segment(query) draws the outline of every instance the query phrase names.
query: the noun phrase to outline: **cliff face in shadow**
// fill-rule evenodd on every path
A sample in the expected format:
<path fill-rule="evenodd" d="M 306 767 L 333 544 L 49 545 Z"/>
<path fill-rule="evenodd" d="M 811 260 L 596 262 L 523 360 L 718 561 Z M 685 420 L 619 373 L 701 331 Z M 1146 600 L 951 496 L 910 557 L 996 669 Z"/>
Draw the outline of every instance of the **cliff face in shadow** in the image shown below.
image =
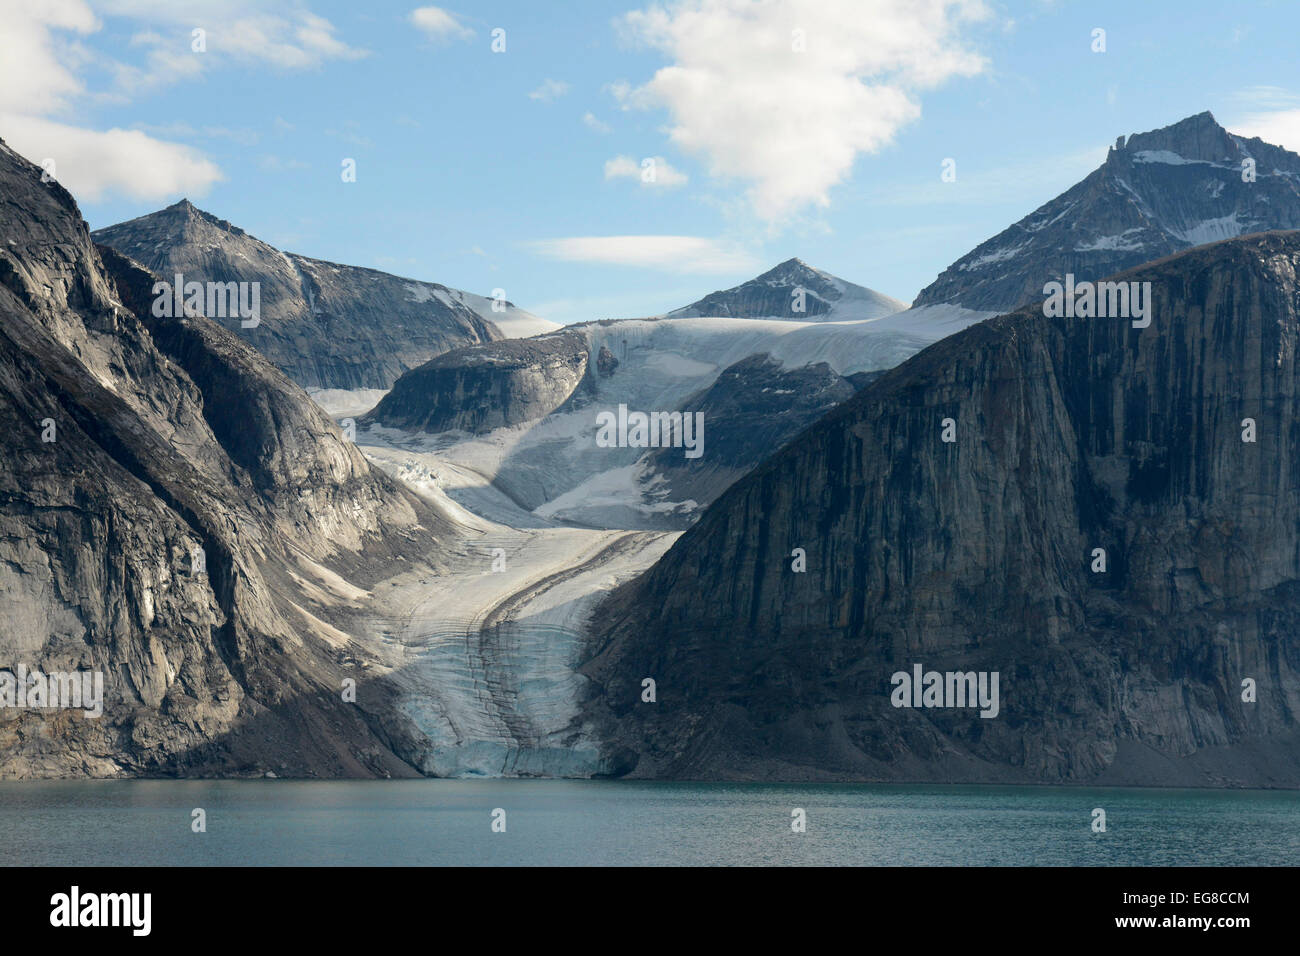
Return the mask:
<path fill-rule="evenodd" d="M 1300 415 L 1297 346 L 1300 342 L 1300 235 L 1274 232 L 1206 246 L 1124 273 L 1123 280 L 1151 282 L 1154 321 L 1144 330 L 1121 318 L 1045 318 L 1041 305 L 985 322 L 938 343 L 873 382 L 727 491 L 647 574 L 617 591 L 593 616 L 591 658 L 583 669 L 599 686 L 588 712 L 604 723 L 610 752 L 639 776 L 1300 786 Z M 893 707 L 891 676 L 919 665 L 937 672 L 998 672 L 1001 710 L 989 720 L 973 709 Z M 641 702 L 644 678 L 657 682 L 657 703 Z M 804 549 L 807 570 L 795 571 L 794 549 Z M 1258 699 L 1243 701 L 1246 680 L 1253 682 Z M 1105 571 L 1096 571 L 1097 549 L 1105 549 Z"/>
<path fill-rule="evenodd" d="M 156 319 L 149 310 L 153 276 L 112 250 L 96 248 L 70 194 L 0 142 L 0 200 L 6 241 L 0 245 L 0 621 L 0 671 L 99 672 L 103 677 L 103 715 L 95 720 L 68 709 L 7 708 L 0 723 L 0 777 L 249 772 L 355 776 L 415 773 L 388 746 L 382 720 L 341 701 L 342 680 L 358 673 L 347 634 L 336 628 L 353 593 L 371 584 L 396 561 L 418 562 L 438 549 L 441 520 L 414 496 L 374 470 L 302 391 L 236 335 L 203 318 Z"/>
<path fill-rule="evenodd" d="M 808 425 L 854 394 L 855 386 L 850 380 L 837 374 L 825 362 L 789 369 L 762 352 L 725 368 L 714 383 L 682 404 L 684 414 L 703 414 L 711 439 L 706 454 L 695 460 L 685 458 L 679 448 L 661 449 L 648 454 L 654 474 L 663 480 L 657 491 L 669 500 L 709 502 Z"/>

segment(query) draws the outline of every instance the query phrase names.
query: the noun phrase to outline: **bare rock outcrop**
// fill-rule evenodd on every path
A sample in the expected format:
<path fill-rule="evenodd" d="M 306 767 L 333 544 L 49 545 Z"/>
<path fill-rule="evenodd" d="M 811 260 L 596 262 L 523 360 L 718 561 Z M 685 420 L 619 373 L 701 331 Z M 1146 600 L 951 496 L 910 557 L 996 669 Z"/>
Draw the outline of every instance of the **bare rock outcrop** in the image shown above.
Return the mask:
<path fill-rule="evenodd" d="M 649 572 L 615 592 L 595 613 L 588 673 L 599 685 L 588 712 L 605 725 L 609 753 L 639 777 L 1079 782 L 1300 787 L 1300 233 L 1267 233 L 1208 245 L 1123 273 L 1120 279 L 1152 283 L 1154 320 L 1143 330 L 1123 318 L 1045 318 L 1041 305 L 981 323 L 936 344 L 872 382 L 728 490 Z M 988 720 L 974 709 L 895 707 L 891 677 L 918 664 L 927 671 L 1000 673 L 1000 711 Z M 642 703 L 642 680 L 657 681 L 657 703 Z"/>
<path fill-rule="evenodd" d="M 1257 139 L 1230 134 L 1206 111 L 1161 129 L 1130 136 L 1111 149 L 1104 164 L 1079 183 L 957 260 L 915 298 L 914 306 L 954 303 L 973 310 L 1006 312 L 1041 297 L 1045 282 L 1062 280 L 1067 273 L 1087 282 L 1201 244 L 1261 231 L 1300 228 L 1300 155 Z"/>
<path fill-rule="evenodd" d="M 94 244 L 70 194 L 0 142 L 0 463 L 0 671 L 95 672 L 103 677 L 103 714 L 89 719 L 79 710 L 13 706 L 0 718 L 0 777 L 243 774 L 351 776 L 416 774 L 394 749 L 385 688 L 367 681 L 345 629 L 361 594 L 396 563 L 427 566 L 445 527 L 422 501 L 372 468 L 306 394 L 239 337 L 203 317 L 157 318 L 149 310 L 153 278 L 136 263 Z M 363 685 L 361 705 L 343 702 L 340 691 L 349 677 Z"/>
<path fill-rule="evenodd" d="M 456 349 L 404 374 L 363 421 L 391 427 L 437 433 L 452 430 L 479 433 L 540 419 L 565 403 L 585 379 L 590 358 L 587 337 L 579 333 L 557 332 L 526 339 L 516 339 Z"/>
<path fill-rule="evenodd" d="M 282 251 L 184 200 L 160 211 L 94 232 L 95 241 L 135 260 L 169 284 L 178 273 L 188 282 L 257 282 L 260 313 L 256 327 L 245 327 L 237 315 L 204 314 L 244 339 L 301 386 L 331 389 L 387 389 L 403 372 L 455 347 L 503 338 L 503 334 L 487 316 L 488 300 L 436 284 L 406 279 L 372 269 L 333 263 Z"/>

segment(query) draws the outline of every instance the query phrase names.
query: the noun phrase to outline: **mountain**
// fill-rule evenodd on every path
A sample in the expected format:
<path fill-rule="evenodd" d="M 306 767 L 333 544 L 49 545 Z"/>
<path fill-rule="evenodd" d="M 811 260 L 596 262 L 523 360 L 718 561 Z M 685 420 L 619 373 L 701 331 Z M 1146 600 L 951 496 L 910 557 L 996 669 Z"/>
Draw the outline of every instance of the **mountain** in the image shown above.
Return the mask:
<path fill-rule="evenodd" d="M 0 246 L 0 598 L 0 666 L 11 685 L 19 673 L 97 672 L 104 682 L 101 717 L 17 705 L 0 719 L 0 776 L 236 775 L 387 776 L 416 774 L 397 752 L 403 732 L 372 656 L 349 633 L 364 634 L 375 614 L 368 589 L 397 566 L 436 574 L 451 544 L 444 519 L 419 498 L 375 469 L 303 392 L 237 335 L 200 316 L 154 317 L 153 275 L 107 247 L 95 247 L 71 195 L 0 141 L 0 208 L 4 208 L 5 240 Z M 357 682 L 357 705 L 343 701 L 344 680 Z"/>
<path fill-rule="evenodd" d="M 1089 281 L 1204 243 L 1261 231 L 1300 228 L 1300 156 L 1256 138 L 1249 139 L 1229 133 L 1206 111 L 1162 129 L 1120 138 L 1102 166 L 1072 188 L 956 261 L 915 298 L 915 305 L 957 304 L 971 309 L 1004 312 L 1042 297 L 1044 284 L 1070 274 Z M 1244 171 L 1253 160 L 1254 181 L 1244 181 Z"/>
<path fill-rule="evenodd" d="M 437 455 L 449 465 L 485 474 L 508 498 L 542 518 L 593 527 L 656 530 L 684 529 L 726 484 L 774 451 L 778 442 L 809 424 L 854 389 L 847 376 L 891 368 L 950 331 L 986 315 L 947 306 L 877 320 L 840 323 L 728 318 L 680 318 L 605 320 L 574 325 L 523 341 L 496 342 L 455 349 L 404 375 L 363 421 L 380 440 L 437 444 Z M 671 462 L 655 448 L 597 443 L 599 415 L 627 410 L 671 414 L 689 406 L 692 411 L 705 411 L 705 449 L 701 457 Z M 813 389 L 793 400 L 793 391 Z"/>
<path fill-rule="evenodd" d="M 452 430 L 480 433 L 537 420 L 562 405 L 584 379 L 589 358 L 586 337 L 579 333 L 562 331 L 525 339 L 513 339 L 456 349 L 403 374 L 375 408 L 362 419 L 364 423 L 378 422 L 390 427 L 437 433 Z"/>
<path fill-rule="evenodd" d="M 239 317 L 208 316 L 248 341 L 299 385 L 324 389 L 381 389 L 389 387 L 403 372 L 457 346 L 501 339 L 507 334 L 530 335 L 556 326 L 508 304 L 503 312 L 493 312 L 491 300 L 436 284 L 397 277 L 372 269 L 337 264 L 281 251 L 183 200 L 158 212 L 96 231 L 92 238 L 136 261 L 168 282 L 181 273 L 187 282 L 260 282 L 260 324 L 245 328 Z"/>
<path fill-rule="evenodd" d="M 522 341 L 499 341 L 456 348 L 405 374 L 362 420 L 380 441 L 425 443 L 428 435 L 437 436 L 435 455 L 455 468 L 469 468 L 490 478 L 500 491 L 541 518 L 602 528 L 681 530 L 731 482 L 858 387 L 849 377 L 887 370 L 939 338 L 991 315 L 948 305 L 915 309 L 790 259 L 738 288 L 715 294 L 660 318 L 610 319 L 575 324 Z M 682 460 L 681 450 L 599 445 L 597 418 L 605 412 L 679 413 L 705 412 L 709 447 L 699 458 Z M 782 316 L 774 310 L 793 304 L 801 291 L 806 312 Z"/>
<path fill-rule="evenodd" d="M 792 258 L 740 286 L 712 293 L 692 304 L 668 313 L 669 318 L 715 317 L 752 318 L 779 318 L 797 321 L 851 321 L 878 318 L 906 310 L 907 304 L 808 266 L 798 258 Z"/>
<path fill-rule="evenodd" d="M 1143 329 L 1122 318 L 1048 318 L 1041 304 L 982 323 L 938 342 L 872 382 L 727 490 L 646 574 L 623 586 L 594 611 L 586 673 L 597 685 L 587 711 L 603 725 L 609 757 L 637 777 L 902 780 L 1222 786 L 1300 786 L 1300 353 L 1300 233 L 1264 233 L 1207 245 L 1120 274 L 1119 280 L 1151 283 L 1152 323 Z M 948 673 L 1000 684 L 996 708 L 897 706 L 962 701 Z M 917 666 L 941 674 L 937 700 L 907 688 Z M 657 701 L 641 702 L 645 678 L 656 681 Z"/>
<path fill-rule="evenodd" d="M 722 492 L 795 435 L 856 392 L 855 376 L 875 377 L 880 371 L 853 373 L 852 377 L 839 376 L 826 361 L 788 369 L 764 352 L 728 366 L 708 388 L 682 402 L 683 413 L 701 415 L 710 436 L 706 454 L 695 460 L 685 458 L 677 448 L 662 448 L 648 454 L 649 472 L 655 483 L 653 494 L 663 500 L 708 503 L 717 498 Z"/>

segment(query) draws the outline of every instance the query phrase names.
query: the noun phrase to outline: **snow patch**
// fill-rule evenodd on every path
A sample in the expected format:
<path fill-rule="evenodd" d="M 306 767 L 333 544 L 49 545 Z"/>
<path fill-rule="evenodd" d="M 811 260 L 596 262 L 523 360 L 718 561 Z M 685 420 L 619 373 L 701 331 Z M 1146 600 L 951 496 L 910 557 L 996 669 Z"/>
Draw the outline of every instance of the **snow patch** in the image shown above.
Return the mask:
<path fill-rule="evenodd" d="M 1074 251 L 1079 252 L 1102 251 L 1135 251 L 1143 249 L 1146 244 L 1132 236 L 1143 232 L 1143 228 L 1133 228 L 1119 234 L 1099 237 L 1091 241 L 1075 246 Z"/>
<path fill-rule="evenodd" d="M 1180 239 L 1193 245 L 1200 245 L 1240 236 L 1245 230 L 1236 212 L 1228 216 L 1202 221 L 1188 228 L 1180 230 L 1170 227 L 1169 232 Z"/>
<path fill-rule="evenodd" d="M 1026 242 L 1014 247 L 1010 247 L 984 254 L 977 258 L 959 265 L 959 271 L 970 271 L 1008 260 L 1013 258 L 1026 248 L 1030 244 Z"/>

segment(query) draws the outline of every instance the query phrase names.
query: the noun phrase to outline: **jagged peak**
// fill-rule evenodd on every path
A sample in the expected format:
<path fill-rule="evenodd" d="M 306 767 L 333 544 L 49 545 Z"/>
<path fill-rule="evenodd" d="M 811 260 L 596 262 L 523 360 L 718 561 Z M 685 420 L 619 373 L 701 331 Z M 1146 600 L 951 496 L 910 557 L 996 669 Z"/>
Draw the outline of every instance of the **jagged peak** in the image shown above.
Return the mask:
<path fill-rule="evenodd" d="M 1187 117 L 1166 127 L 1130 135 L 1111 156 L 1120 152 L 1130 154 L 1141 151 L 1161 151 L 1173 153 L 1185 159 L 1214 162 L 1235 159 L 1239 150 L 1232 135 L 1218 123 L 1211 112 L 1207 110 Z"/>

